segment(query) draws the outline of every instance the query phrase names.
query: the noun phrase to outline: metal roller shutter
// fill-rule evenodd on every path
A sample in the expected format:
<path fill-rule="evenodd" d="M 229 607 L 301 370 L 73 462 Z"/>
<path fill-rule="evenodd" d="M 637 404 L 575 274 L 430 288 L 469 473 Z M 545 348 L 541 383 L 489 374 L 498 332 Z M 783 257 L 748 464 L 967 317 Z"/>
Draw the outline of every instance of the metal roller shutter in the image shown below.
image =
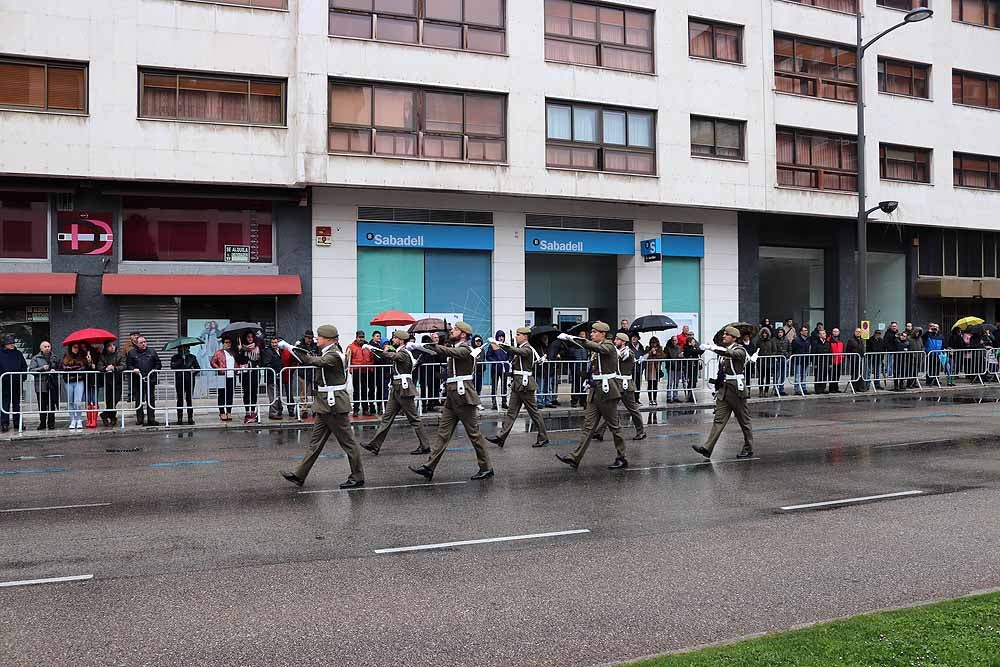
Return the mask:
<path fill-rule="evenodd" d="M 164 345 L 178 337 L 179 307 L 173 298 L 160 299 L 144 298 L 140 301 L 123 301 L 119 308 L 119 335 L 123 343 L 128 340 L 129 332 L 138 331 L 143 333 L 150 347 L 162 354 Z"/>

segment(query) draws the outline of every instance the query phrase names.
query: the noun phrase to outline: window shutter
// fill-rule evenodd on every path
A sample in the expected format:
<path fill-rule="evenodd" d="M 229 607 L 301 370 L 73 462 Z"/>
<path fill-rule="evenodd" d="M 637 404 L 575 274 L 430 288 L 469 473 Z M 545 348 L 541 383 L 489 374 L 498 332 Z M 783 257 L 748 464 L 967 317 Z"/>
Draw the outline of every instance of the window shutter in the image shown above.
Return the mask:
<path fill-rule="evenodd" d="M 85 111 L 85 83 L 84 70 L 77 68 L 68 68 L 48 67 L 48 107 L 54 109 L 62 109 L 80 111 Z"/>
<path fill-rule="evenodd" d="M 44 108 L 45 104 L 45 71 L 43 66 L 14 63 L 0 63 L 0 104 L 18 106 L 26 106 Z"/>

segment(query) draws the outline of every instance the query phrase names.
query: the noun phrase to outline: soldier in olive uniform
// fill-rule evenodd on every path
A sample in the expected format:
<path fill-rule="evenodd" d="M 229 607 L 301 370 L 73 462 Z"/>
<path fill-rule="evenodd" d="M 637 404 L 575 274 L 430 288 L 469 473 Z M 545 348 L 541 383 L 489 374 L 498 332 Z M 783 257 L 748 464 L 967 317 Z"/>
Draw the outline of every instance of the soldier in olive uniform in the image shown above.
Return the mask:
<path fill-rule="evenodd" d="M 455 324 L 450 333 L 450 345 L 429 344 L 425 346 L 412 343 L 407 346 L 409 350 L 425 350 L 447 359 L 446 397 L 430 457 L 426 463 L 417 467 L 409 466 L 410 470 L 430 480 L 453 435 L 458 422 L 462 423 L 476 453 L 479 470 L 471 479 L 479 480 L 495 476 L 479 428 L 479 414 L 480 398 L 475 388 L 476 357 L 484 348 L 479 348 L 474 352 L 468 340 L 472 333 L 471 325 L 460 321 Z"/>
<path fill-rule="evenodd" d="M 585 412 L 582 439 L 576 450 L 568 456 L 556 455 L 559 460 L 576 469 L 588 447 L 600 419 L 605 419 L 611 431 L 617 452 L 617 457 L 608 469 L 620 469 L 628 466 L 625 454 L 625 443 L 621 433 L 617 411 L 617 404 L 621 396 L 619 357 L 618 349 L 607 338 L 610 328 L 606 323 L 596 322 L 592 325 L 591 340 L 582 339 L 563 333 L 559 334 L 560 339 L 576 342 L 591 353 L 591 367 L 593 372 Z"/>
<path fill-rule="evenodd" d="M 620 370 L 619 381 L 621 385 L 621 401 L 629 415 L 636 430 L 636 434 L 632 439 L 638 441 L 647 437 L 638 404 L 636 389 L 633 385 L 635 375 L 634 371 L 637 360 L 633 351 L 629 345 L 629 335 L 620 332 L 615 335 L 614 343 L 619 353 L 619 360 Z M 607 428 L 607 424 L 603 420 L 594 434 L 593 438 L 597 440 L 603 440 L 603 436 Z"/>
<path fill-rule="evenodd" d="M 343 489 L 351 489 L 364 486 L 364 474 L 360 452 L 353 435 L 349 414 L 351 410 L 351 399 L 348 392 L 349 380 L 346 369 L 346 358 L 338 342 L 339 336 L 337 328 L 331 325 L 322 325 L 317 330 L 317 341 L 321 351 L 317 357 L 300 348 L 296 348 L 284 341 L 279 341 L 279 348 L 289 350 L 303 366 L 316 366 L 318 387 L 312 408 L 316 419 L 312 433 L 309 452 L 294 472 L 281 471 L 282 476 L 291 483 L 302 486 L 312 467 L 322 451 L 330 435 L 334 435 L 348 457 L 351 473 L 347 481 L 339 485 Z"/>
<path fill-rule="evenodd" d="M 523 404 L 537 431 L 537 439 L 532 447 L 542 447 L 549 442 L 543 419 L 536 406 L 536 394 L 537 386 L 534 376 L 535 365 L 541 363 L 541 358 L 529 342 L 530 328 L 521 327 L 516 330 L 516 346 L 510 346 L 491 338 L 487 342 L 497 345 L 512 356 L 512 366 L 509 405 L 501 430 L 494 438 L 486 438 L 502 449 Z"/>
<path fill-rule="evenodd" d="M 386 350 L 367 344 L 362 347 L 373 353 L 376 358 L 393 362 L 393 373 L 391 377 L 391 390 L 380 425 L 370 442 L 360 446 L 377 456 L 397 414 L 402 412 L 415 432 L 419 443 L 418 447 L 409 453 L 415 455 L 426 454 L 431 451 L 416 408 L 416 391 L 412 373 L 416 362 L 412 352 L 403 346 L 410 338 L 410 334 L 402 330 L 395 330 L 390 341 L 394 351 Z"/>
<path fill-rule="evenodd" d="M 714 351 L 721 357 L 718 374 L 715 381 L 716 397 L 713 425 L 708 439 L 704 446 L 695 445 L 691 446 L 695 451 L 710 459 L 715 446 L 730 417 L 734 414 L 743 432 L 744 445 L 736 458 L 749 458 L 753 456 L 753 436 L 750 413 L 748 406 L 749 391 L 744 373 L 748 358 L 745 348 L 736 342 L 740 339 L 740 331 L 734 327 L 726 327 L 723 334 L 723 347 L 712 344 L 702 344 L 700 349 Z"/>

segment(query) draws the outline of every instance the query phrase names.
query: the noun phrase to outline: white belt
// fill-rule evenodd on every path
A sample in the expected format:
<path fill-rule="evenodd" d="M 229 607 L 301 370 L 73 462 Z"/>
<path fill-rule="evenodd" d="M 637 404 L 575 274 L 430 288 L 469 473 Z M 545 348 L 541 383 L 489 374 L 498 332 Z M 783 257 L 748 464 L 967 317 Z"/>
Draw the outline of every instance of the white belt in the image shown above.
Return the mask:
<path fill-rule="evenodd" d="M 323 386 L 318 387 L 318 391 L 327 393 L 327 401 L 329 406 L 333 407 L 335 404 L 335 392 L 347 390 L 349 385 L 346 383 L 341 385 Z"/>
<path fill-rule="evenodd" d="M 514 370 L 512 373 L 522 378 L 522 386 L 527 387 L 529 382 L 527 379 L 533 375 L 533 371 Z"/>
<path fill-rule="evenodd" d="M 620 375 L 616 376 L 622 381 L 623 385 L 623 389 L 628 390 L 629 388 L 631 378 L 629 376 Z"/>
<path fill-rule="evenodd" d="M 737 382 L 737 386 L 739 391 L 743 391 L 745 387 L 745 378 L 744 374 L 738 374 L 734 375 L 725 375 L 725 378 L 727 381 L 734 380 Z"/>
<path fill-rule="evenodd" d="M 614 379 L 618 379 L 620 376 L 616 373 L 612 373 L 610 374 L 602 374 L 594 375 L 592 379 L 602 381 L 602 390 L 606 393 L 610 393 L 610 380 Z"/>
<path fill-rule="evenodd" d="M 465 381 L 474 381 L 475 377 L 474 375 L 467 375 L 465 376 L 456 376 L 447 378 L 445 383 L 457 383 L 456 391 L 461 395 L 464 395 L 465 391 Z"/>
<path fill-rule="evenodd" d="M 404 390 L 409 388 L 409 382 L 412 378 L 412 374 L 398 374 L 393 376 L 393 380 L 397 380 L 397 379 L 401 381 L 401 386 Z"/>

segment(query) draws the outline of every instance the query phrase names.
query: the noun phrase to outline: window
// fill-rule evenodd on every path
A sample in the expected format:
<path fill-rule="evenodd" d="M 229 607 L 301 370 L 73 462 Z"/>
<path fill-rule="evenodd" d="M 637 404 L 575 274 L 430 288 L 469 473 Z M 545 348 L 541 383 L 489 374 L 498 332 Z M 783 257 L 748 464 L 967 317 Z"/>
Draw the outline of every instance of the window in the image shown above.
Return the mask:
<path fill-rule="evenodd" d="M 929 74 L 930 66 L 926 65 L 883 58 L 878 59 L 878 88 L 880 92 L 929 99 Z"/>
<path fill-rule="evenodd" d="M 704 58 L 736 63 L 743 63 L 743 26 L 738 26 L 692 19 L 689 22 L 689 52 L 692 57 Z"/>
<path fill-rule="evenodd" d="M 877 6 L 906 11 L 910 11 L 914 9 L 928 7 L 928 0 L 876 0 Z"/>
<path fill-rule="evenodd" d="M 194 0 L 200 2 L 208 2 L 214 4 L 218 4 L 235 5 L 269 9 L 287 9 L 287 0 L 198 0 Z"/>
<path fill-rule="evenodd" d="M 140 70 L 140 117 L 150 119 L 164 119 L 280 126 L 285 125 L 285 80 L 167 72 Z"/>
<path fill-rule="evenodd" d="M 486 162 L 504 162 L 506 158 L 506 99 L 503 95 L 348 82 L 330 82 L 329 151 L 394 156 Z"/>
<path fill-rule="evenodd" d="M 705 117 L 691 116 L 691 155 L 696 156 L 704 156 L 738 160 L 744 159 L 745 155 L 744 143 L 745 131 L 745 122 L 711 118 Z"/>
<path fill-rule="evenodd" d="M 1000 0 L 952 0 L 952 15 L 954 21 L 995 28 L 1000 28 Z"/>
<path fill-rule="evenodd" d="M 992 109 L 1000 109 L 1000 77 L 953 70 L 953 103 Z"/>
<path fill-rule="evenodd" d="M 47 259 L 48 202 L 45 194 L 23 194 L 12 192 L 0 192 L 0 258 L 9 259 Z"/>
<path fill-rule="evenodd" d="M 775 86 L 777 91 L 843 101 L 856 102 L 856 55 L 854 47 L 815 42 L 796 37 L 775 34 L 774 40 L 775 60 Z"/>
<path fill-rule="evenodd" d="M 554 61 L 597 66 L 629 71 L 650 73 L 654 71 L 653 54 L 653 12 L 616 6 L 592 4 L 573 0 L 545 0 L 545 59 Z"/>
<path fill-rule="evenodd" d="M 825 190 L 857 191 L 857 147 L 856 138 L 851 136 L 782 127 L 778 127 L 776 144 L 777 162 L 777 180 L 779 185 Z"/>
<path fill-rule="evenodd" d="M 329 36 L 351 37 L 500 54 L 506 51 L 505 18 L 505 0 L 330 0 Z"/>
<path fill-rule="evenodd" d="M 654 111 L 604 107 L 551 101 L 546 103 L 546 126 L 547 130 L 546 165 L 550 167 L 642 174 L 656 174 Z"/>
<path fill-rule="evenodd" d="M 788 0 L 788 1 L 806 5 L 843 12 L 857 14 L 857 0 Z"/>
<path fill-rule="evenodd" d="M 5 58 L 0 58 L 0 107 L 10 109 L 24 109 L 45 111 L 87 113 L 87 66 L 82 64 L 64 63 L 52 61 Z"/>
<path fill-rule="evenodd" d="M 964 187 L 984 189 L 1000 191 L 1000 157 L 995 157 L 958 153 L 953 153 L 954 185 Z"/>
<path fill-rule="evenodd" d="M 224 262 L 226 245 L 250 246 L 250 263 L 271 263 L 273 254 L 272 231 L 272 206 L 269 202 L 256 201 L 126 197 L 123 202 L 123 259 L 129 261 L 171 261 Z"/>
<path fill-rule="evenodd" d="M 930 149 L 919 148 L 886 144 L 880 144 L 879 152 L 880 156 L 880 177 L 884 179 L 899 180 L 922 183 L 930 183 Z"/>

